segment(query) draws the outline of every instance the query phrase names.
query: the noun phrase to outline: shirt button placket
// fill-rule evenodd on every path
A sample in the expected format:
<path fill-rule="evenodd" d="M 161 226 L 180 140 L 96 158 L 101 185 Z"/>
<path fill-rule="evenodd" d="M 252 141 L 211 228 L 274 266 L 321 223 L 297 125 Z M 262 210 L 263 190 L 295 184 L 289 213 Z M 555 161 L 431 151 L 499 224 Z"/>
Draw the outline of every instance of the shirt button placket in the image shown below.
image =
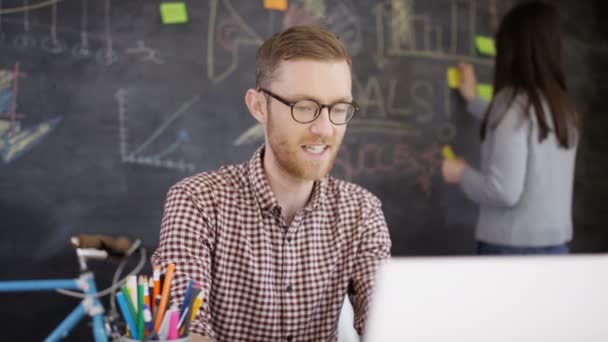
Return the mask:
<path fill-rule="evenodd" d="M 283 285 L 285 301 L 286 305 L 284 309 L 286 319 L 284 323 L 286 327 L 290 327 L 284 332 L 289 335 L 285 336 L 286 341 L 293 341 L 294 339 L 293 335 L 289 334 L 291 327 L 293 327 L 295 317 L 297 316 L 294 311 L 297 307 L 297 300 L 294 294 L 295 289 L 293 283 L 295 280 L 296 254 L 294 247 L 291 243 L 293 234 L 294 233 L 292 229 L 286 228 L 283 246 L 284 266 L 285 264 L 284 273 L 284 281 Z"/>
<path fill-rule="evenodd" d="M 292 284 L 294 273 L 294 254 L 292 246 L 288 245 L 292 238 L 287 237 L 284 246 L 285 266 L 286 264 L 285 273 L 285 289 L 288 294 L 293 292 Z M 286 301 L 290 302 L 290 298 Z"/>

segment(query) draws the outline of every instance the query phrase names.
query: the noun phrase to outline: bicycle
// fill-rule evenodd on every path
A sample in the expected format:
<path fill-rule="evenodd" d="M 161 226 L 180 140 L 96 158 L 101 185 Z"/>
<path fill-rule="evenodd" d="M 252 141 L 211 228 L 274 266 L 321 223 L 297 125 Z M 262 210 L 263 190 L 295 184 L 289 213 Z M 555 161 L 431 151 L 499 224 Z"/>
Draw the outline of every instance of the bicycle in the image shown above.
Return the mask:
<path fill-rule="evenodd" d="M 0 281 L 0 292 L 46 291 L 55 290 L 62 294 L 83 299 L 45 339 L 44 342 L 52 342 L 59 341 L 67 336 L 74 327 L 87 315 L 91 316 L 93 322 L 92 331 L 95 342 L 108 342 L 110 338 L 120 338 L 120 334 L 116 328 L 114 318 L 118 316 L 114 300 L 115 290 L 126 282 L 126 277 L 119 281 L 118 280 L 130 256 L 139 251 L 140 259 L 137 265 L 129 274 L 136 274 L 143 268 L 146 258 L 146 250 L 141 245 L 141 240 L 131 241 L 125 238 L 115 238 L 97 235 L 79 235 L 71 239 L 76 248 L 76 253 L 80 270 L 79 278 L 69 279 L 59 279 Z M 93 272 L 88 269 L 87 260 L 105 260 L 112 257 L 121 261 L 115 272 L 111 286 L 98 292 Z M 107 294 L 111 294 L 110 304 L 111 308 L 110 314 L 104 316 L 105 310 L 99 299 Z M 83 292 L 74 292 L 68 290 L 79 290 Z"/>

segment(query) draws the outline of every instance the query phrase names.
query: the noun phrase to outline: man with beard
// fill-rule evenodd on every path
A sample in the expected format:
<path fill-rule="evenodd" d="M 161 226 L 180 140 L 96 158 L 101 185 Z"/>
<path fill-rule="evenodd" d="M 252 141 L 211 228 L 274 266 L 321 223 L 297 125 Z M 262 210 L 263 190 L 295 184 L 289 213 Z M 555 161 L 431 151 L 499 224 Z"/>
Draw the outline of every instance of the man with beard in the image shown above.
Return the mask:
<path fill-rule="evenodd" d="M 174 185 L 168 193 L 160 234 L 160 245 L 152 257 L 153 264 L 165 267 L 170 263 L 176 264 L 171 296 L 175 304 L 181 304 L 189 279 L 200 283 L 205 294 L 204 304 L 190 327 L 191 341 L 337 341 L 337 325 L 344 297 L 348 295 L 354 309 L 354 325 L 360 336 L 365 325 L 375 271 L 381 262 L 390 257 L 390 238 L 379 200 L 363 188 L 328 176 L 333 165 L 349 121 L 358 109 L 351 95 L 351 58 L 345 47 L 333 34 L 319 27 L 301 26 L 274 35 L 260 47 L 257 54 L 256 87 L 246 92 L 245 101 L 252 115 L 264 128 L 265 144 L 257 150 L 249 161 L 189 177 Z"/>

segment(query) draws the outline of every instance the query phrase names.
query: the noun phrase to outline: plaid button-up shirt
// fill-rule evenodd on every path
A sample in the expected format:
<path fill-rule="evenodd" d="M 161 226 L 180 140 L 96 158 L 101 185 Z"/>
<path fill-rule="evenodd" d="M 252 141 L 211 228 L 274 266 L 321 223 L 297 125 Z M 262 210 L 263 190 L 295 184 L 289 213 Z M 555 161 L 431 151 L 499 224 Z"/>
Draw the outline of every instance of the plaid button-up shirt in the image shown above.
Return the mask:
<path fill-rule="evenodd" d="M 286 224 L 277 201 L 271 191 L 262 167 L 263 148 L 259 148 L 249 162 L 223 167 L 215 172 L 202 173 L 185 179 L 173 186 L 168 193 L 160 234 L 159 247 L 152 256 L 152 264 L 164 267 L 169 263 L 177 265 L 170 295 L 173 303 L 180 305 L 189 279 L 200 282 L 206 292 L 205 302 L 189 330 L 214 338 L 217 342 L 265 341 L 337 341 L 337 324 L 345 294 L 349 295 L 354 308 L 356 330 L 361 334 L 365 324 L 375 272 L 380 262 L 390 257 L 390 238 L 379 200 L 361 187 L 329 177 L 315 183 L 312 196 L 306 206 L 298 212 L 290 225 Z"/>

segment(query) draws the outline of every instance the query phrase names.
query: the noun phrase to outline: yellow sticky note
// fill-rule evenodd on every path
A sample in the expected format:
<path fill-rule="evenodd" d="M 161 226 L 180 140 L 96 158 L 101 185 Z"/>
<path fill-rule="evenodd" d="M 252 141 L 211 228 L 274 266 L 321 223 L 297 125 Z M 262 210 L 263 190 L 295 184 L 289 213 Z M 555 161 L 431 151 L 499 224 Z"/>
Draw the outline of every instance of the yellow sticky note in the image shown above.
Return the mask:
<path fill-rule="evenodd" d="M 495 56 L 496 54 L 496 49 L 494 39 L 490 37 L 482 36 L 476 36 L 475 42 L 478 50 L 481 54 L 489 56 Z"/>
<path fill-rule="evenodd" d="M 447 81 L 449 88 L 453 89 L 458 87 L 461 81 L 461 74 L 459 70 L 455 67 L 449 67 L 447 70 Z"/>
<path fill-rule="evenodd" d="M 442 149 L 442 154 L 445 160 L 454 160 L 455 156 L 451 146 L 447 145 L 444 145 Z"/>
<path fill-rule="evenodd" d="M 160 4 L 160 8 L 161 16 L 163 24 L 179 24 L 188 22 L 188 18 L 187 9 L 185 3 L 181 2 L 165 2 Z"/>
<path fill-rule="evenodd" d="M 493 86 L 489 84 L 478 84 L 476 88 L 477 92 L 477 95 L 484 100 L 488 102 L 492 100 L 493 96 Z"/>
<path fill-rule="evenodd" d="M 264 0 L 263 3 L 264 8 L 268 10 L 273 10 L 286 11 L 288 6 L 288 1 L 286 0 Z"/>

